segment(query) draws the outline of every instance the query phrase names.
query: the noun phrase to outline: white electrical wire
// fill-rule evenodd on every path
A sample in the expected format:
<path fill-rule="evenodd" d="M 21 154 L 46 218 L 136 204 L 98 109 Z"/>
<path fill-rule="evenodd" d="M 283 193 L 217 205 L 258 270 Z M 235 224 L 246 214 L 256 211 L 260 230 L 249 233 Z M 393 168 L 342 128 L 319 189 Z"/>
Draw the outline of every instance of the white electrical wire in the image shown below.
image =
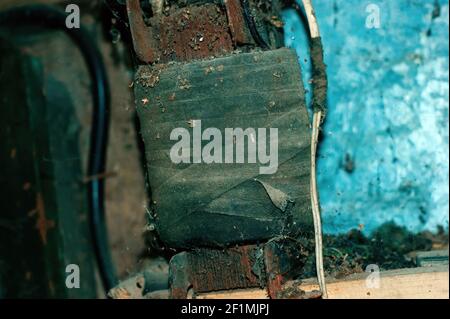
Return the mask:
<path fill-rule="evenodd" d="M 314 112 L 312 127 L 311 157 L 311 196 L 312 210 L 314 222 L 315 242 L 316 270 L 319 284 L 322 294 L 322 298 L 326 299 L 328 296 L 327 292 L 324 272 L 323 257 L 322 230 L 320 211 L 316 178 L 316 155 L 320 125 L 322 118 L 322 111 Z"/>
<path fill-rule="evenodd" d="M 316 157 L 319 133 L 323 115 L 322 111 L 314 111 L 312 126 L 311 155 L 311 199 L 313 218 L 314 222 L 315 240 L 316 270 L 320 289 L 322 293 L 322 298 L 328 298 L 324 272 L 323 255 L 322 232 L 320 209 L 317 186 L 316 175 Z M 318 25 L 311 0 L 302 0 L 302 1 L 307 18 L 311 38 L 320 38 L 320 33 Z"/>
<path fill-rule="evenodd" d="M 320 34 L 318 25 L 313 7 L 311 0 L 302 0 L 303 5 L 306 14 L 309 27 L 309 30 L 311 38 L 316 38 L 320 37 Z"/>

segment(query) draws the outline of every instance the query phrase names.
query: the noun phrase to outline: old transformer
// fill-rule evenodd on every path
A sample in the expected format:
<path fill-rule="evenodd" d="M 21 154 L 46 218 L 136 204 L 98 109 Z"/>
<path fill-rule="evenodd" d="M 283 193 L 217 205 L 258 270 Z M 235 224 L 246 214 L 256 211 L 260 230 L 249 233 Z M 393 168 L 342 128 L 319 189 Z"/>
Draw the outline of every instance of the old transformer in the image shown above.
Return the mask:
<path fill-rule="evenodd" d="M 280 15 L 283 5 L 281 0 L 263 1 L 232 0 L 216 1 L 153 1 L 152 17 L 145 20 L 139 0 L 127 0 L 127 9 L 135 50 L 141 64 L 138 68 L 134 83 L 136 102 L 145 149 L 149 183 L 152 196 L 151 223 L 161 241 L 167 246 L 181 252 L 172 258 L 170 265 L 171 298 L 185 298 L 191 288 L 194 293 L 227 289 L 265 286 L 272 298 L 280 297 L 282 285 L 293 270 L 300 268 L 297 251 L 298 243 L 288 238 L 311 237 L 313 228 L 310 195 L 311 141 L 310 126 L 298 60 L 295 51 L 283 47 L 283 33 Z M 237 154 L 241 146 L 244 154 Z M 267 156 L 277 163 L 269 163 Z"/>

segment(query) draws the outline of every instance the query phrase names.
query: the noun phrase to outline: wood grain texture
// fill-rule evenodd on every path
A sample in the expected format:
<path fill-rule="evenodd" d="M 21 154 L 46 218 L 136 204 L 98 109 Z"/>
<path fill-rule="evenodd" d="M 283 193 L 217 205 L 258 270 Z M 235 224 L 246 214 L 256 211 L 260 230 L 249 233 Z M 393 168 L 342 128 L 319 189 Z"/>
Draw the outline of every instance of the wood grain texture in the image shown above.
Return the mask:
<path fill-rule="evenodd" d="M 332 280 L 327 283 L 328 293 L 329 299 L 449 299 L 449 271 L 448 266 L 439 266 L 435 267 L 426 267 L 394 270 L 381 272 L 380 288 L 367 288 L 366 281 L 368 274 L 364 273 L 352 275 L 341 280 Z M 264 299 L 268 298 L 266 291 L 262 289 L 247 289 L 245 290 L 240 290 L 202 294 L 196 297 L 200 299 Z M 300 288 L 306 292 L 319 289 L 316 279 L 310 279 L 301 284 Z"/>

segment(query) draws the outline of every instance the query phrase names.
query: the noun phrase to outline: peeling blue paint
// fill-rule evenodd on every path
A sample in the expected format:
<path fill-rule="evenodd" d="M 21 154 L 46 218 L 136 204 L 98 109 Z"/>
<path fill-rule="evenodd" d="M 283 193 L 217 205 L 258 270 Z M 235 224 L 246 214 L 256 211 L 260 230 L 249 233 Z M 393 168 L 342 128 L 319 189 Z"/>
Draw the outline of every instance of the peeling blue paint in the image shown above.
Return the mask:
<path fill-rule="evenodd" d="M 449 101 L 449 30 L 449 1 L 380 0 L 376 1 L 346 0 L 314 0 L 314 4 L 322 35 L 329 78 L 329 111 L 323 134 L 324 138 L 320 148 L 318 174 L 324 229 L 325 233 L 341 233 L 364 224 L 364 232 L 369 233 L 384 222 L 393 221 L 413 231 L 435 230 L 438 224 L 448 228 L 449 196 Z M 297 50 L 306 84 L 310 77 L 309 56 L 305 30 L 293 11 L 285 11 L 286 43 Z M 380 10 L 380 28 L 366 28 L 366 20 L 369 14 L 365 11 L 369 4 L 376 4 Z"/>

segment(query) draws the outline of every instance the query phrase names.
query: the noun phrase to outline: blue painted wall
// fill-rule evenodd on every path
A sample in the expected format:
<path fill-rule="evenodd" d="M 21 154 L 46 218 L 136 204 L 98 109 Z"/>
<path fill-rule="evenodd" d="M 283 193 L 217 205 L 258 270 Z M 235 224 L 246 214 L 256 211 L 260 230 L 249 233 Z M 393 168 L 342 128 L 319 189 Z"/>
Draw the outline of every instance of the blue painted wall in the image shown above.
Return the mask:
<path fill-rule="evenodd" d="M 324 138 L 320 151 L 318 175 L 325 233 L 338 233 L 361 227 L 367 233 L 386 221 L 394 221 L 414 231 L 435 230 L 438 224 L 448 228 L 449 196 L 448 184 L 449 176 L 449 90 L 448 86 L 449 80 L 449 8 L 448 1 L 438 0 L 386 0 L 372 1 L 350 0 L 314 0 L 325 49 L 325 57 L 329 74 L 329 112 L 323 134 Z M 302 66 L 305 83 L 310 79 L 309 58 L 304 28 L 292 10 L 285 14 L 286 39 L 289 46 L 296 48 Z M 366 11 L 372 3 L 379 9 L 380 23 L 379 28 L 367 28 L 366 23 L 371 12 Z"/>

